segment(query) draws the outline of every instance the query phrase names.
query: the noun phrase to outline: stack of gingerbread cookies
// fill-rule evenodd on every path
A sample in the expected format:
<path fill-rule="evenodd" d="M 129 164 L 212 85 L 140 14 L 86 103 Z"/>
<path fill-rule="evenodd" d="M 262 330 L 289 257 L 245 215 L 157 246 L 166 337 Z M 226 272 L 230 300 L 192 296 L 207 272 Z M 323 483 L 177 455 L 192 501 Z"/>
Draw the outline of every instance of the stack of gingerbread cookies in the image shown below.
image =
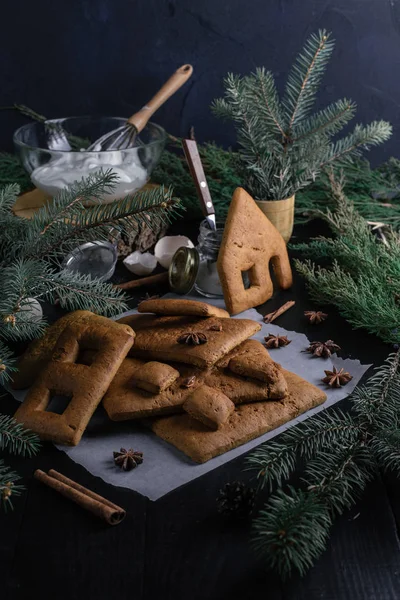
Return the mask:
<path fill-rule="evenodd" d="M 17 420 L 40 435 L 42 439 L 72 445 L 78 444 L 93 413 L 101 401 L 111 421 L 139 420 L 156 434 L 182 451 L 196 462 L 204 462 L 279 426 L 327 399 L 323 391 L 274 362 L 263 344 L 250 338 L 260 329 L 260 323 L 247 319 L 232 319 L 226 311 L 204 303 L 188 300 L 156 299 L 142 302 L 138 308 L 139 313 L 122 318 L 117 322 L 83 311 L 68 314 L 50 327 L 44 337 L 32 344 L 21 359 L 13 384 L 16 389 L 31 387 L 16 414 Z M 60 394 L 71 399 L 62 415 L 47 410 L 52 397 Z"/>

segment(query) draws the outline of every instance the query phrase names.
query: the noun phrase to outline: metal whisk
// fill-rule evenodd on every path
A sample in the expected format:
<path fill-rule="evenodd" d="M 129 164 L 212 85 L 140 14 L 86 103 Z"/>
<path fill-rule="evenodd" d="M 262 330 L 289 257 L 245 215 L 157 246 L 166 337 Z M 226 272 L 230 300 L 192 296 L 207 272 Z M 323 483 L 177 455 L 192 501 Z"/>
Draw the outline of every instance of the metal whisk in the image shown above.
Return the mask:
<path fill-rule="evenodd" d="M 136 113 L 129 118 L 126 124 L 106 134 L 101 137 L 88 147 L 86 151 L 124 150 L 134 146 L 136 137 L 143 129 L 150 118 L 158 109 L 168 99 L 189 79 L 193 72 L 193 68 L 189 63 L 178 68 L 151 100 Z"/>

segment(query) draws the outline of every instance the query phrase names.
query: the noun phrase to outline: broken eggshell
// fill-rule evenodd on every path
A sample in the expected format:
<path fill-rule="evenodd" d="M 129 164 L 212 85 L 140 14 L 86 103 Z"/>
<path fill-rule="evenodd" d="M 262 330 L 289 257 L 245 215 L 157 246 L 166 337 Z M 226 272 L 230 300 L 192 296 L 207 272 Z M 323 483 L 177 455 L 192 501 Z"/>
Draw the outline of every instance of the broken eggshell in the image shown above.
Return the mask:
<path fill-rule="evenodd" d="M 179 236 L 165 236 L 160 239 L 155 246 L 154 250 L 154 254 L 160 265 L 166 269 L 168 269 L 171 263 L 173 257 L 175 253 L 178 248 L 183 247 L 193 248 L 194 246 L 190 239 L 185 236 L 177 235 Z"/>
<path fill-rule="evenodd" d="M 128 255 L 123 261 L 123 263 L 127 269 L 136 275 L 141 276 L 145 276 L 150 274 L 154 270 L 157 265 L 157 261 L 156 257 L 152 254 L 148 252 L 141 253 L 140 251 L 135 251 Z"/>

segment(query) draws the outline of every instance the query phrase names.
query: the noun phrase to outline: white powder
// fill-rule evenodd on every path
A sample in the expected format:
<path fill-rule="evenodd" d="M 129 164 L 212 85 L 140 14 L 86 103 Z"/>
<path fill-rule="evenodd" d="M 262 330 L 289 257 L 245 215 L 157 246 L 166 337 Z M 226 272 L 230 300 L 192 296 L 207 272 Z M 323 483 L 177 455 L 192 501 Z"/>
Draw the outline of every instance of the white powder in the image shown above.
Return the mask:
<path fill-rule="evenodd" d="M 104 199 L 108 202 L 121 198 L 145 185 L 148 178 L 147 171 L 141 164 L 139 158 L 135 154 L 116 151 L 111 152 L 87 153 L 70 152 L 60 157 L 54 158 L 44 165 L 35 169 L 30 176 L 34 185 L 50 196 L 55 196 L 59 191 L 89 175 L 102 170 L 112 169 L 113 173 L 118 176 L 118 181 L 112 193 L 104 195 Z"/>

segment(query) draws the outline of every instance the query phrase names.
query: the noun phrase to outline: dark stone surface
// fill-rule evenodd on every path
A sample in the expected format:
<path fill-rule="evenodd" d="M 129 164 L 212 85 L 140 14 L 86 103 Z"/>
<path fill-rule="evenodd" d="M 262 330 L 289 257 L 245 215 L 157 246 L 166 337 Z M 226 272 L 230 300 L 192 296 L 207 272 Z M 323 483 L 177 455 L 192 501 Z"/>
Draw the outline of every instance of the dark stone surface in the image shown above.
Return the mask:
<path fill-rule="evenodd" d="M 107 114 L 127 116 L 142 106 L 176 67 L 186 62 L 194 64 L 195 72 L 190 82 L 157 113 L 156 121 L 176 135 L 186 135 L 191 124 L 195 126 L 197 138 L 201 141 L 213 139 L 226 145 L 234 143 L 233 128 L 213 118 L 209 109 L 210 102 L 222 93 L 222 77 L 229 71 L 244 73 L 263 65 L 275 73 L 280 88 L 284 83 L 288 69 L 307 36 L 319 28 L 331 30 L 338 42 L 318 99 L 321 107 L 341 97 L 351 97 L 360 107 L 355 122 L 365 122 L 383 118 L 398 126 L 400 119 L 399 103 L 400 91 L 399 65 L 400 19 L 400 0 L 200 0 L 71 0 L 67 2 L 14 0 L 2 6 L 0 79 L 2 83 L 1 104 L 24 103 L 49 117 L 89 114 Z M 0 113 L 0 148 L 11 148 L 12 131 L 26 120 L 17 114 Z M 396 135 L 386 144 L 370 153 L 375 163 L 397 153 Z"/>

